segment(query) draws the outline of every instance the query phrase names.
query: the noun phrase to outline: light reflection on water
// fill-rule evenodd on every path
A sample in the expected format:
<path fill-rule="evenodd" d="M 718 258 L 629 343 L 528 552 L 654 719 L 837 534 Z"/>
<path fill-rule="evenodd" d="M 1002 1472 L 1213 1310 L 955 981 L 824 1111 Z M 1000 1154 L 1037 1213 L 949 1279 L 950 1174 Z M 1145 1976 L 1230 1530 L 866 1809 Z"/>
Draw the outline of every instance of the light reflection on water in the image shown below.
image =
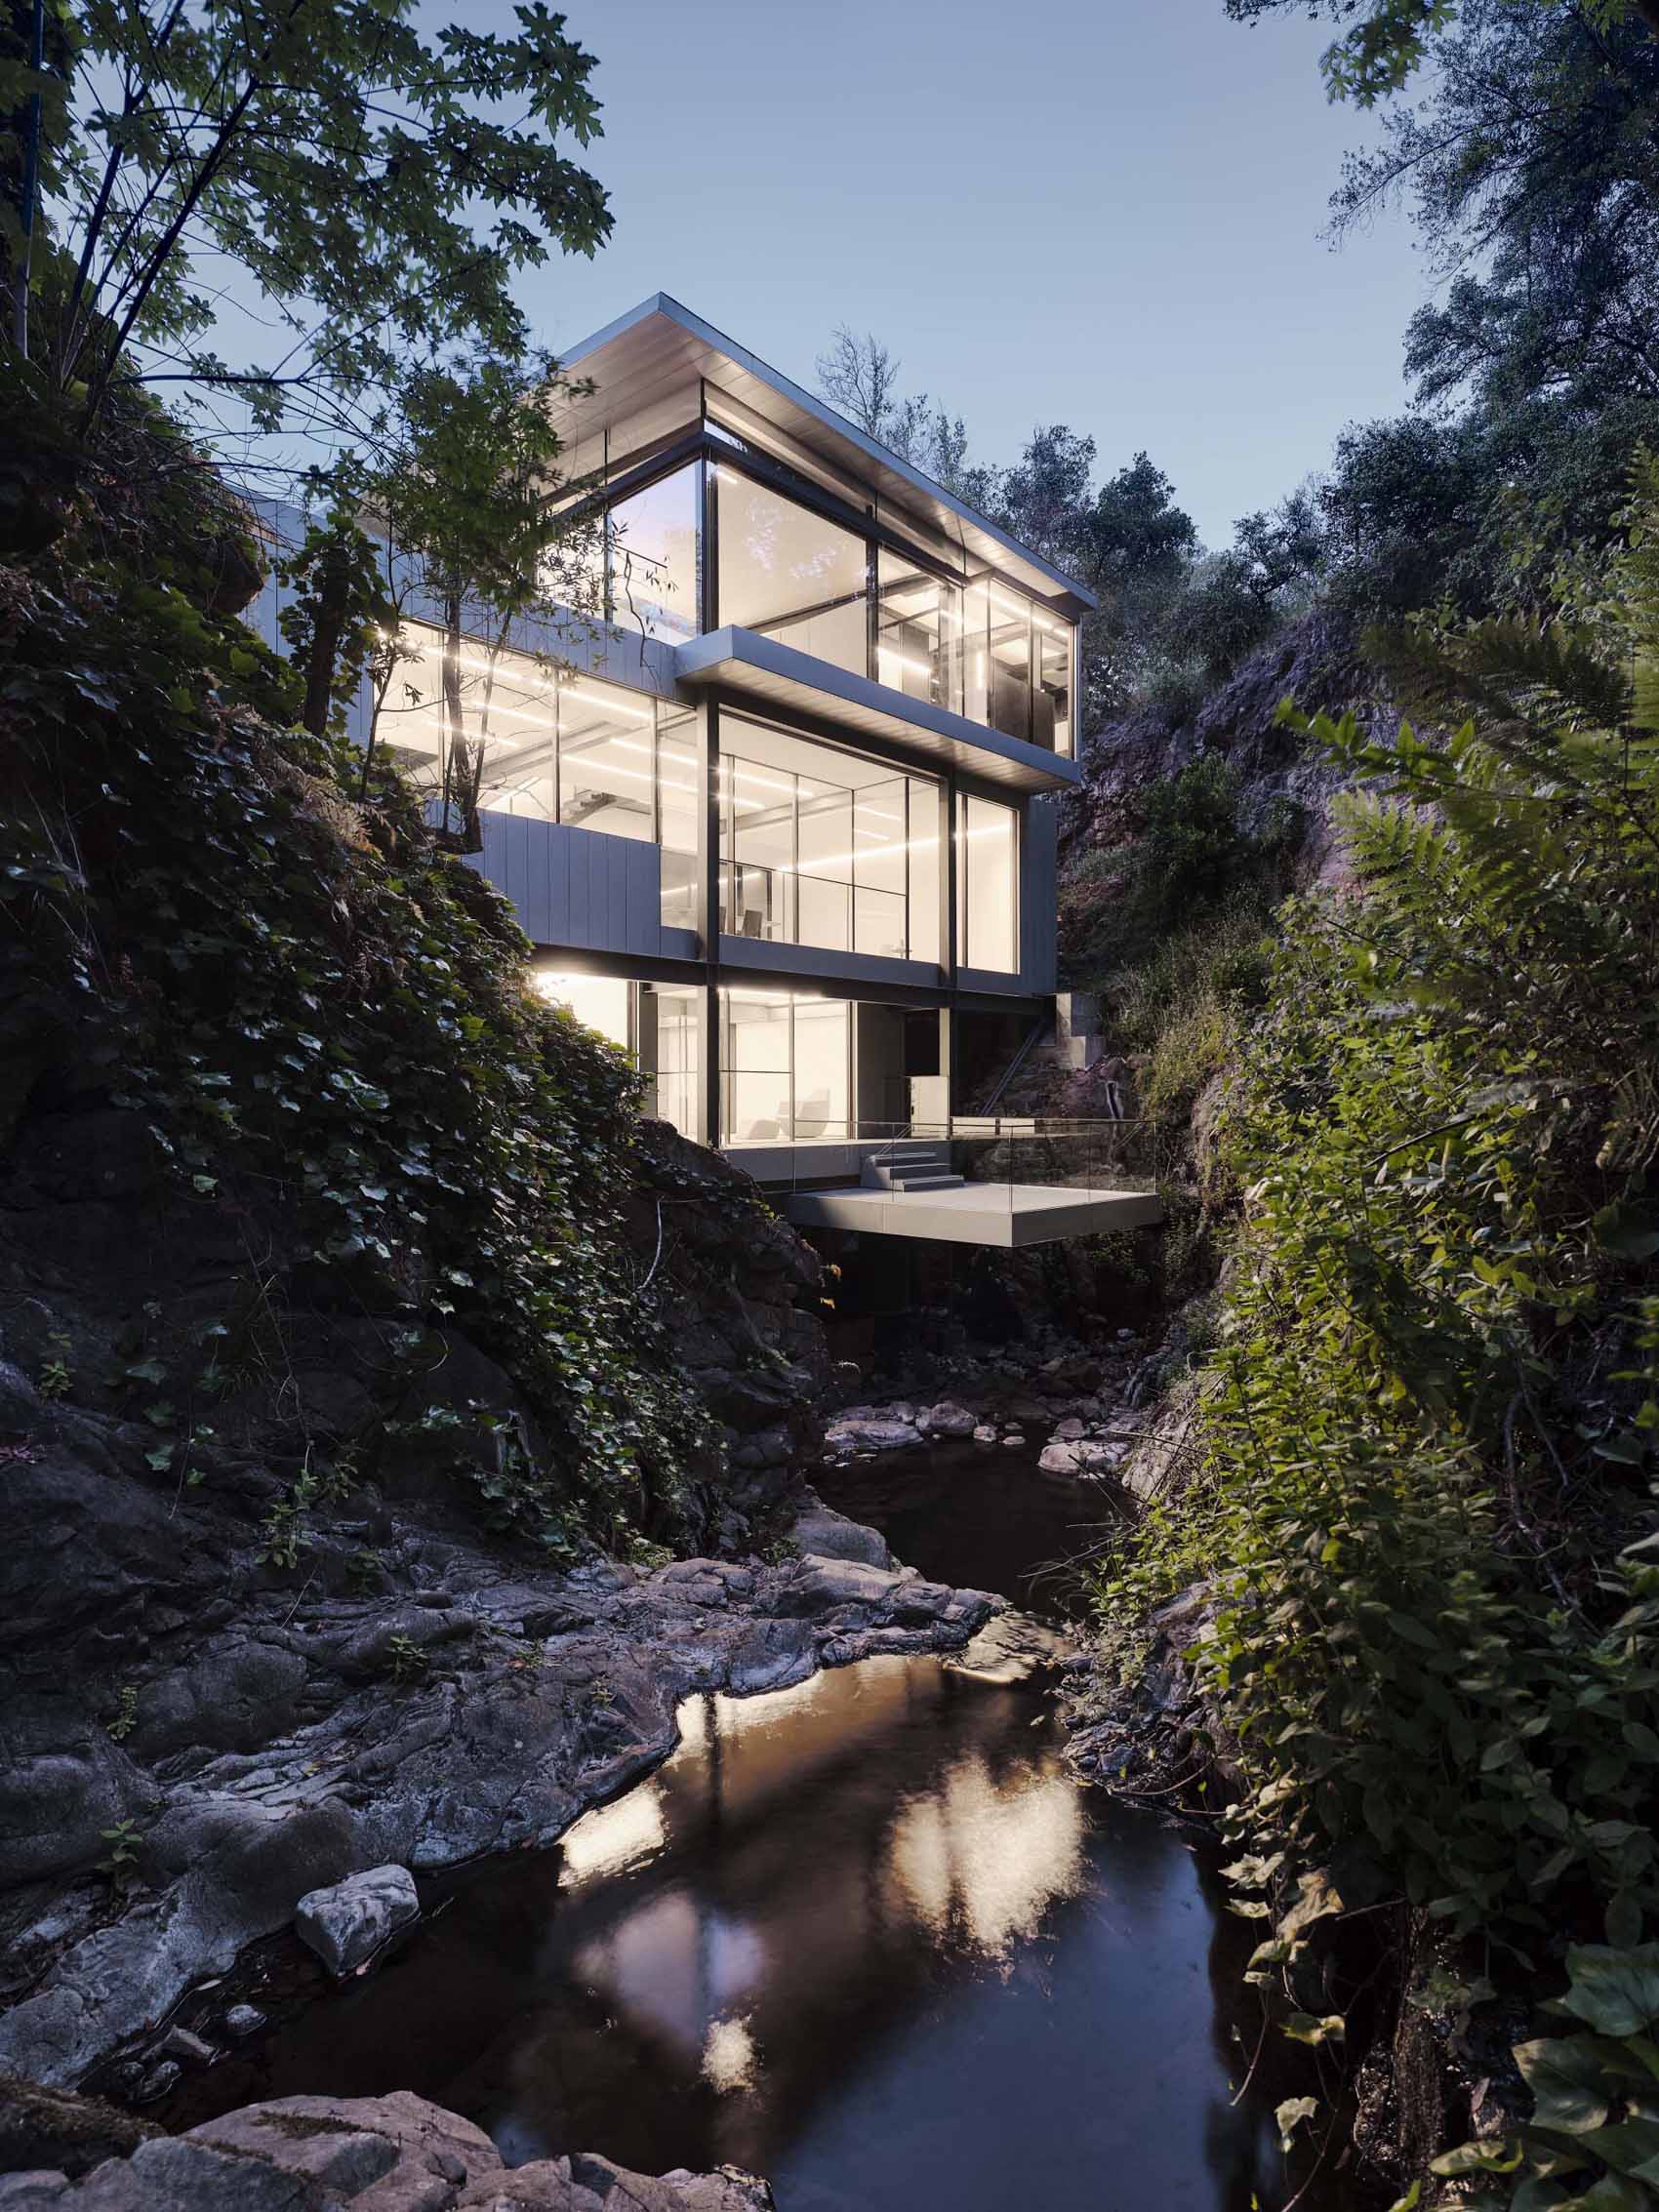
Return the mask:
<path fill-rule="evenodd" d="M 685 1743 L 647 1784 L 577 1823 L 558 1851 L 492 1864 L 450 1882 L 449 1905 L 369 1978 L 277 2030 L 225 2083 L 219 2109 L 256 2095 L 416 2089 L 480 2120 L 512 2163 L 587 2147 L 650 2173 L 731 2161 L 771 2177 L 784 2212 L 998 2212 L 1025 2204 L 1076 2212 L 1240 2212 L 1287 2194 L 1261 2103 L 1232 2106 L 1228 2072 L 1238 2071 L 1210 1982 L 1217 1924 L 1194 1852 L 1158 1821 L 1079 1790 L 1062 1765 L 1057 1725 L 1036 1692 L 969 1681 L 934 1660 L 880 1659 L 750 1701 L 704 1697 L 682 1710 Z"/>

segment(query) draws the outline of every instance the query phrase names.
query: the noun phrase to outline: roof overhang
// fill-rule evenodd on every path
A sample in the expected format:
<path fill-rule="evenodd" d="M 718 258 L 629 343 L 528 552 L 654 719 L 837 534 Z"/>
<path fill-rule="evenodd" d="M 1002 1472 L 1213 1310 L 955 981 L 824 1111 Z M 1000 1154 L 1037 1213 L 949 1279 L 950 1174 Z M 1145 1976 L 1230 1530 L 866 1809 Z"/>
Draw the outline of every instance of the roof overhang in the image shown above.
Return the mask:
<path fill-rule="evenodd" d="M 900 746 L 915 757 L 1024 792 L 1051 792 L 1080 784 L 1082 772 L 1075 762 L 827 663 L 761 634 L 735 626 L 708 633 L 675 649 L 675 674 L 682 689 L 717 688 L 784 717 L 830 723 L 849 736 Z"/>
<path fill-rule="evenodd" d="M 561 370 L 594 388 L 555 405 L 551 418 L 569 446 L 582 447 L 609 423 L 636 417 L 671 396 L 676 387 L 701 379 L 738 400 L 830 468 L 853 472 L 892 508 L 913 515 L 980 564 L 997 569 L 1073 617 L 1099 604 L 1088 587 L 1046 561 L 831 409 L 664 294 L 658 294 L 561 355 Z"/>

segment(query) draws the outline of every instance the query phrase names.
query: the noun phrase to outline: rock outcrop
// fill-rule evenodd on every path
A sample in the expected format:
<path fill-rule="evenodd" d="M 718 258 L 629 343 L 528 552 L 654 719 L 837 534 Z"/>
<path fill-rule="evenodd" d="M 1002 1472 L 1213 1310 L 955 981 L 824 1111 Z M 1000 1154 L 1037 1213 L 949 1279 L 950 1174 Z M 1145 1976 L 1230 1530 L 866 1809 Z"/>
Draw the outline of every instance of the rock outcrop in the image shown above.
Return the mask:
<path fill-rule="evenodd" d="M 883 1540 L 812 1505 L 799 1536 L 834 1555 L 685 1559 L 651 1570 L 596 1557 L 561 1573 L 490 1539 L 443 1494 L 397 1500 L 365 1493 L 318 1523 L 302 1562 L 287 1570 L 264 1558 L 247 1500 L 257 1468 L 210 1491 L 139 1469 L 120 1422 L 52 1401 L 11 1369 L 4 1380 L 13 1454 L 6 1471 L 15 1536 L 1 1561 L 0 1651 L 10 1664 L 0 1821 L 0 1947 L 7 1959 L 0 2068 L 69 2084 L 119 2045 L 129 2048 L 135 2092 L 158 2062 L 166 2015 L 192 1981 L 225 1969 L 245 1942 L 290 1925 L 301 1898 L 375 1869 L 434 1870 L 496 1851 L 550 1842 L 588 1804 L 614 1795 L 673 1748 L 677 1703 L 693 1691 L 775 1689 L 868 1654 L 960 1649 L 996 1608 L 991 1597 L 949 1590 L 888 1563 Z M 355 1571 L 372 1546 L 374 1589 Z M 211 1693 L 227 1684 L 233 1727 Z"/>
<path fill-rule="evenodd" d="M 595 2154 L 580 2153 L 508 2168 L 482 2129 L 411 2093 L 368 2099 L 298 2097 L 246 2107 L 174 2137 L 149 2130 L 94 2165 L 73 2154 L 66 2165 L 0 2172 L 0 2212 L 337 2212 L 347 2204 L 360 2212 L 768 2212 L 774 2200 L 765 2183 L 729 2167 L 698 2176 L 679 2169 L 658 2179 L 629 2172 Z M 0 2083 L 0 2143 L 11 2111 L 37 2105 L 40 2093 L 27 2084 Z M 87 2100 L 60 2099 L 68 2148 L 78 2152 L 69 2108 L 102 2111 Z M 42 2134 L 40 2148 L 57 2148 Z"/>

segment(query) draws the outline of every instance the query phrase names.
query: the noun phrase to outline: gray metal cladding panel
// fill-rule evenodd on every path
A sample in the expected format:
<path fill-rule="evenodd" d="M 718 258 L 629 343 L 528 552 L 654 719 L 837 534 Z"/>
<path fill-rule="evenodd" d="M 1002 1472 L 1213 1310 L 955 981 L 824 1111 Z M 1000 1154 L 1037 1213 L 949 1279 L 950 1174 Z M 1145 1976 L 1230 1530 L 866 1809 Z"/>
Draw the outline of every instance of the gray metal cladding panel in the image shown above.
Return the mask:
<path fill-rule="evenodd" d="M 661 926 L 661 862 L 656 845 L 527 817 L 486 811 L 482 816 L 483 851 L 470 863 L 509 897 L 527 933 L 537 945 L 653 956 L 680 951 L 684 932 L 664 933 Z"/>

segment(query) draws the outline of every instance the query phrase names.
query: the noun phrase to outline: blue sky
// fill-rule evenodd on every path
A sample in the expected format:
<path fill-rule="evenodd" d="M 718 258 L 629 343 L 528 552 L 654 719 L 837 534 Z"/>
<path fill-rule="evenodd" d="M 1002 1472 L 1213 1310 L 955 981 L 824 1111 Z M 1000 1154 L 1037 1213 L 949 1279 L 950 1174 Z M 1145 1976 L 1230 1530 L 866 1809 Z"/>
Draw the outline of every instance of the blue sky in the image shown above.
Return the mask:
<path fill-rule="evenodd" d="M 596 55 L 606 132 L 587 158 L 614 199 L 615 238 L 593 262 L 561 260 L 527 279 L 521 292 L 546 343 L 569 343 L 657 289 L 668 292 L 799 382 L 814 383 L 814 359 L 838 320 L 878 333 L 903 359 L 906 387 L 929 389 L 965 417 L 978 457 L 1010 460 L 1039 419 L 1092 432 L 1107 469 L 1145 447 L 1169 474 L 1208 543 L 1226 543 L 1235 515 L 1273 501 L 1323 463 L 1342 425 L 1401 407 L 1400 336 L 1430 278 L 1401 215 L 1334 250 L 1320 235 L 1343 150 L 1367 127 L 1354 111 L 1327 107 L 1315 64 L 1327 31 L 1297 17 L 1246 28 L 1227 21 L 1221 0 L 837 0 L 833 7 L 726 0 L 565 0 L 571 30 Z M 509 14 L 501 0 L 487 0 L 463 14 L 475 24 Z"/>

